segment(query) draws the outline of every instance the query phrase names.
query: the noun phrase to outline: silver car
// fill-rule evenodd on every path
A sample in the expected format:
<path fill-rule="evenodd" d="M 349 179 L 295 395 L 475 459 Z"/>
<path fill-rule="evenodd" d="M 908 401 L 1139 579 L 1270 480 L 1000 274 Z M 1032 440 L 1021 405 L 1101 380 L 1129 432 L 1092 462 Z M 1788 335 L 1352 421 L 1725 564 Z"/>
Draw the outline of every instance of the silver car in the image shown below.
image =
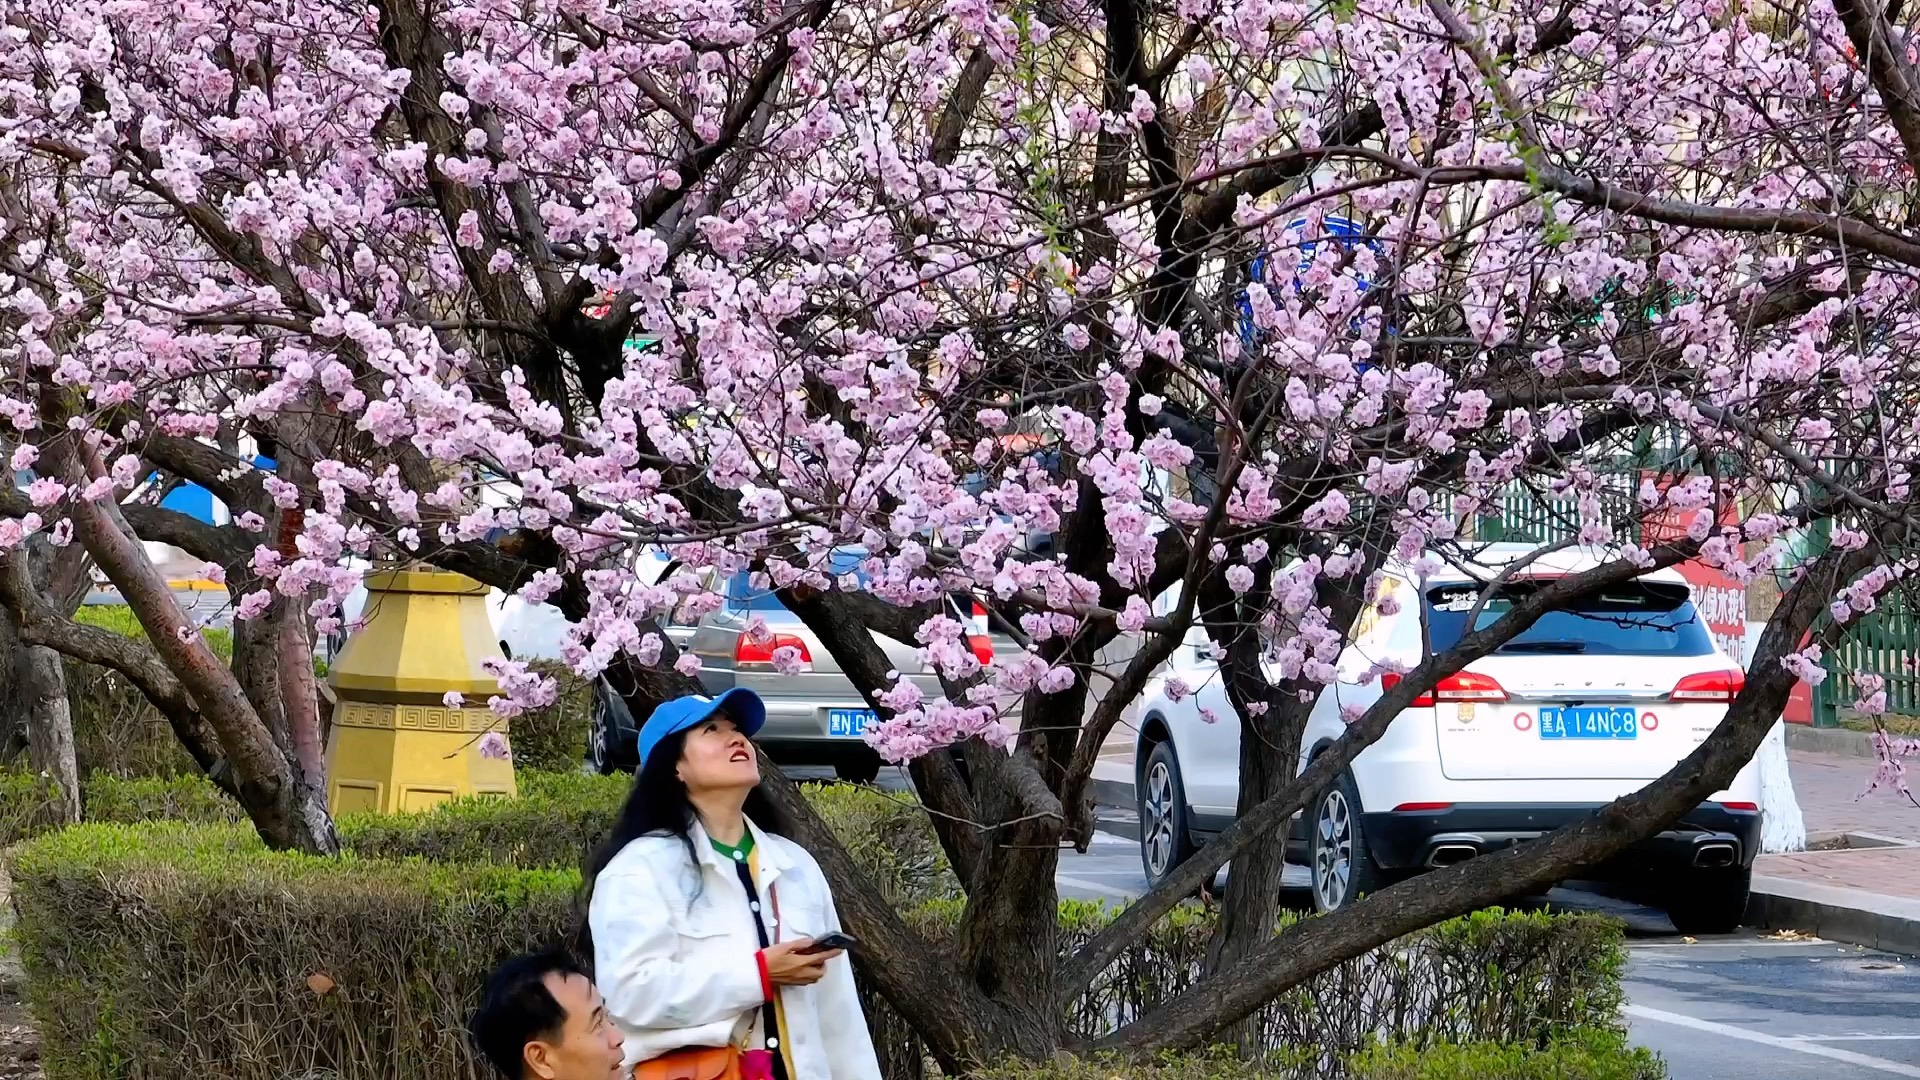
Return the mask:
<path fill-rule="evenodd" d="M 883 764 L 862 736 L 876 716 L 817 636 L 770 591 L 754 589 L 744 571 L 721 584 L 711 580 L 708 586 L 725 597 L 721 608 L 694 623 L 669 626 L 668 634 L 683 651 L 692 651 L 702 662 L 700 681 L 713 696 L 738 687 L 752 690 L 766 702 L 767 722 L 756 741 L 781 765 L 831 766 L 842 780 L 871 783 Z M 637 721 L 605 675 L 596 684 L 588 764 L 602 772 L 636 768 Z M 932 699 L 943 693 L 936 672 L 920 661 L 917 649 L 875 632 L 874 637 L 893 669 L 905 673 Z M 963 599 L 954 599 L 954 614 L 971 628 L 970 645 L 984 663 L 1018 648 L 1009 637 L 988 632 L 983 611 Z M 785 646 L 797 651 L 802 670 L 786 675 L 775 668 L 774 653 Z M 763 619 L 770 637 L 756 642 L 747 631 L 755 616 Z"/>

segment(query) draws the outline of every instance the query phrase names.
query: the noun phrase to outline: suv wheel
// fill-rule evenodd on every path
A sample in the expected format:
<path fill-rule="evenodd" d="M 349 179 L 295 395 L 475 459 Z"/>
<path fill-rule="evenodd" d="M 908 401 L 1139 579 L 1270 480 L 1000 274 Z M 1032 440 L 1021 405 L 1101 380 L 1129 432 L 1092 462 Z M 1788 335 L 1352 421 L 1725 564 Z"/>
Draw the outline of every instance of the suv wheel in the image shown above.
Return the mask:
<path fill-rule="evenodd" d="M 1172 742 L 1161 742 L 1153 747 L 1141 776 L 1138 795 L 1141 855 L 1144 872 L 1151 883 L 1157 883 L 1194 853 L 1183 784 Z"/>
<path fill-rule="evenodd" d="M 1309 852 L 1312 897 L 1315 910 L 1325 913 L 1347 906 L 1360 897 L 1378 890 L 1385 882 L 1371 855 L 1364 833 L 1357 790 L 1349 774 L 1344 774 L 1312 804 L 1309 834 Z"/>
<path fill-rule="evenodd" d="M 1664 905 L 1677 930 L 1683 934 L 1725 934 L 1737 930 L 1743 922 L 1750 894 L 1752 871 L 1748 869 L 1720 869 L 1708 871 L 1696 871 L 1681 875 L 1669 891 Z"/>
<path fill-rule="evenodd" d="M 588 769 L 600 775 L 610 775 L 616 771 L 612 752 L 613 735 L 607 709 L 599 694 L 593 696 L 587 740 L 585 763 Z"/>

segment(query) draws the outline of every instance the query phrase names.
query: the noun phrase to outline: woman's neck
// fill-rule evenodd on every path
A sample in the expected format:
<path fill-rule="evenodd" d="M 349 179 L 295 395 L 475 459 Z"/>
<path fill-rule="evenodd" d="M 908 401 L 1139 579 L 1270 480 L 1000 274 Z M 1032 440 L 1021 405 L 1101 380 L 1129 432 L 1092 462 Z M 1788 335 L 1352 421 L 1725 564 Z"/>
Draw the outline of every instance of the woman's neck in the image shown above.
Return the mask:
<path fill-rule="evenodd" d="M 744 795 L 732 792 L 715 792 L 688 795 L 703 829 L 711 839 L 725 845 L 737 846 L 747 834 L 746 818 L 744 814 Z"/>

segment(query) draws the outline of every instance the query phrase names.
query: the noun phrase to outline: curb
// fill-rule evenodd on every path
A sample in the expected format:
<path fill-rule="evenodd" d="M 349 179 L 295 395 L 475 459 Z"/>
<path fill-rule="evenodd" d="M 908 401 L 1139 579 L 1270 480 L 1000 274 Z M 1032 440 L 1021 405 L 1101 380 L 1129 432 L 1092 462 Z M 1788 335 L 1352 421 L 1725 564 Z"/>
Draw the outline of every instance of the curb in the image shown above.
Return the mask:
<path fill-rule="evenodd" d="M 1869 733 L 1842 728 L 1814 728 L 1798 724 L 1786 724 L 1786 740 L 1788 749 L 1851 757 L 1872 758 L 1876 756 Z"/>
<path fill-rule="evenodd" d="M 1763 875 L 1755 875 L 1744 924 L 1761 929 L 1792 929 L 1807 932 L 1824 939 L 1911 955 L 1920 955 L 1920 901 Z"/>
<path fill-rule="evenodd" d="M 1091 781 L 1090 789 L 1093 800 L 1097 807 L 1108 807 L 1133 812 L 1137 810 L 1137 802 L 1133 783 L 1128 780 L 1121 780 L 1096 778 Z"/>

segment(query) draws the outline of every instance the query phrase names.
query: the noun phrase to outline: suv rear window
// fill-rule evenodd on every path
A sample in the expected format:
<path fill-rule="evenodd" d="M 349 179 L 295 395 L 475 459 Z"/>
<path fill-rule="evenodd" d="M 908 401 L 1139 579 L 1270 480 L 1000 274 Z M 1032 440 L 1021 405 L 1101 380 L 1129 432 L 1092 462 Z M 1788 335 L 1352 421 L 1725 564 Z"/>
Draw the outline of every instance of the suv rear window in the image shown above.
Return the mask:
<path fill-rule="evenodd" d="M 1495 651 L 1501 654 L 1687 656 L 1711 655 L 1713 647 L 1707 626 L 1690 600 L 1686 585 L 1643 581 L 1610 588 L 1542 616 L 1536 623 Z M 1426 592 L 1431 650 L 1437 652 L 1454 646 L 1467 631 L 1466 622 L 1479 594 L 1480 586 L 1463 583 L 1435 587 Z M 1515 602 L 1531 594 L 1538 585 L 1516 581 L 1495 592 L 1481 609 L 1473 629 L 1486 628 L 1512 609 Z"/>

